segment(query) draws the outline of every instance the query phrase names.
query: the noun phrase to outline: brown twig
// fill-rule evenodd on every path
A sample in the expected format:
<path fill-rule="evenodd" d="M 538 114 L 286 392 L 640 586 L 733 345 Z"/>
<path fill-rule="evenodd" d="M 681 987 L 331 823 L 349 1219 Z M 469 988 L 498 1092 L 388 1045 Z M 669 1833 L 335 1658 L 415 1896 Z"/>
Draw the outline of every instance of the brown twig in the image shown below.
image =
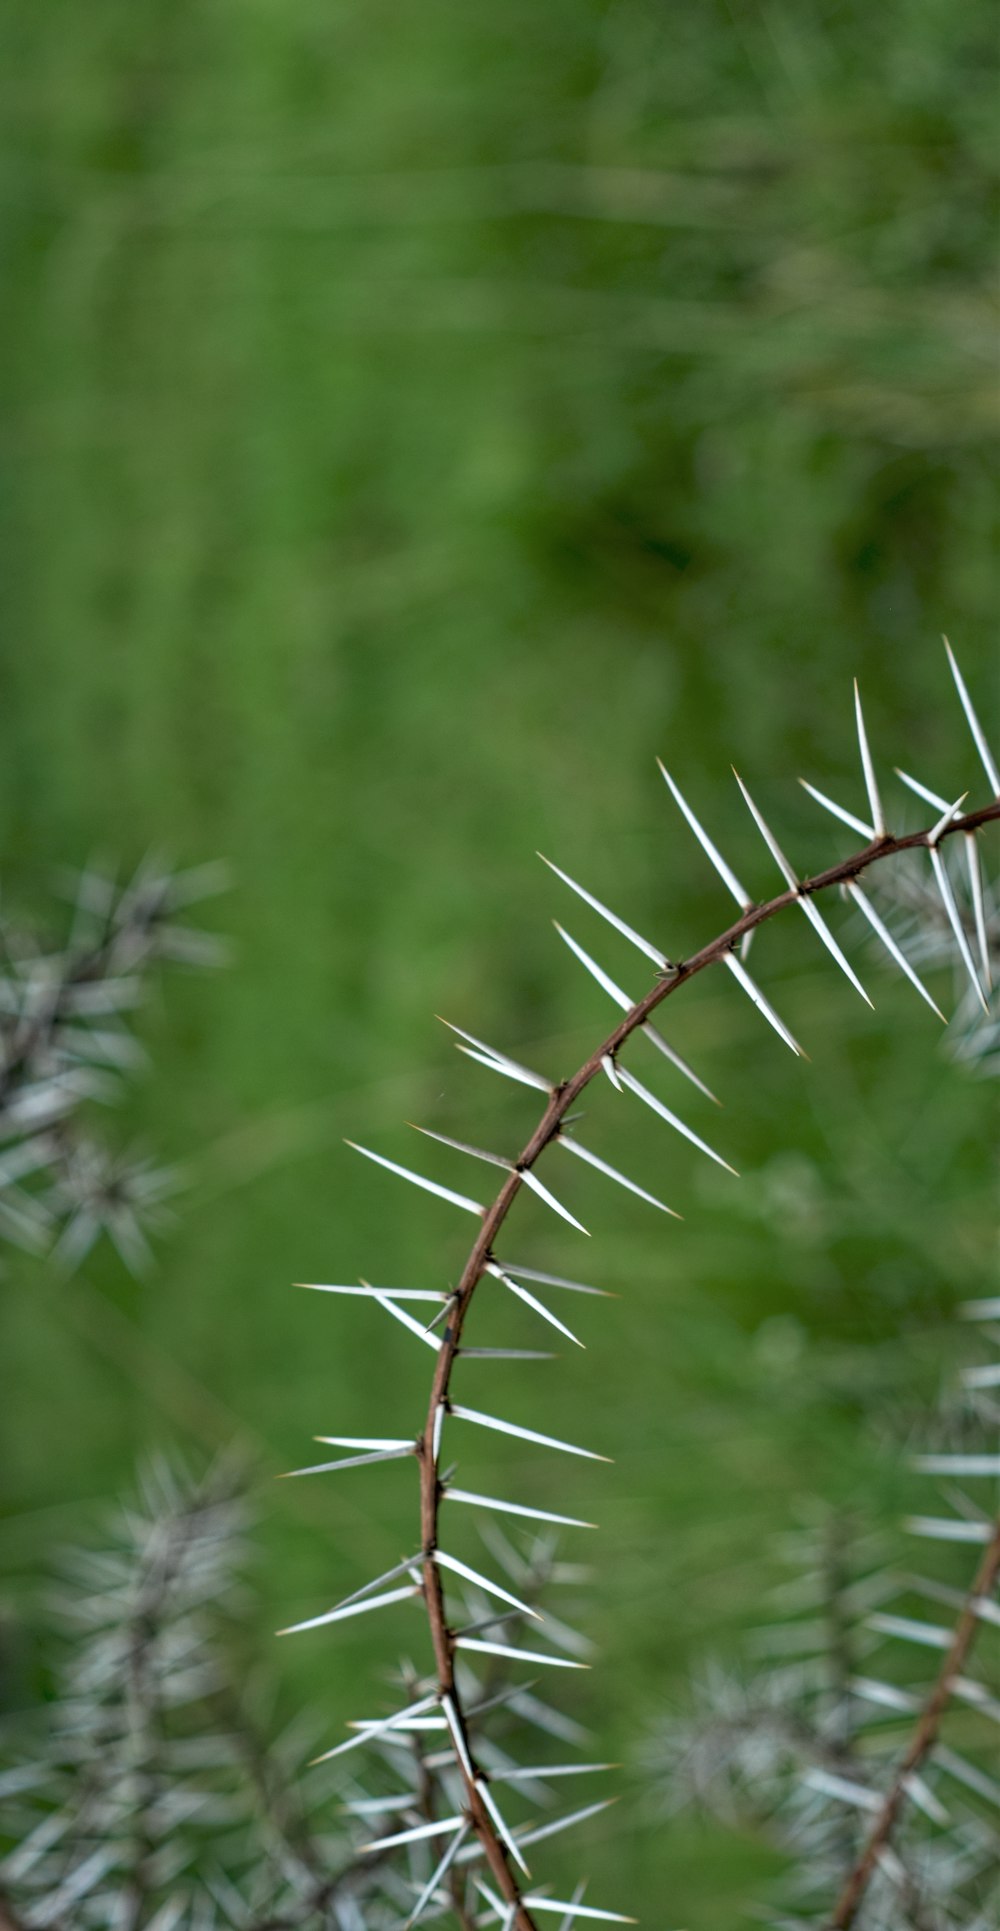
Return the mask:
<path fill-rule="evenodd" d="M 906 1781 L 917 1771 L 935 1745 L 944 1714 L 980 1626 L 979 1601 L 990 1596 L 1000 1574 L 1000 1518 L 998 1514 L 991 1539 L 965 1601 L 948 1650 L 932 1690 L 921 1711 L 909 1745 L 898 1766 L 891 1785 L 860 1854 L 845 1883 L 829 1925 L 829 1931 L 849 1931 L 882 1854 L 888 1844 L 906 1796 Z"/>
<path fill-rule="evenodd" d="M 486 1778 L 475 1761 L 455 1680 L 455 1634 L 448 1625 L 440 1570 L 436 1561 L 442 1488 L 435 1444 L 439 1410 L 447 1411 L 451 1378 L 470 1302 L 492 1256 L 495 1239 L 521 1189 L 523 1172 L 530 1171 L 559 1131 L 562 1120 L 608 1058 L 612 1059 L 658 1007 L 691 978 L 723 959 L 743 937 L 804 896 L 813 896 L 854 879 L 874 864 L 1000 819 L 999 799 L 975 812 L 955 817 L 950 823 L 898 837 L 888 835 L 874 840 L 859 853 L 745 911 L 739 919 L 687 960 L 671 966 L 570 1078 L 554 1087 L 539 1123 L 488 1209 L 455 1289 L 435 1369 L 425 1426 L 417 1446 L 420 1466 L 423 1590 L 441 1693 L 451 1698 L 474 1774 L 461 1765 L 469 1817 L 501 1895 L 514 1909 L 511 1931 L 538 1931 L 531 1913 L 522 1901 L 523 1891 L 477 1786 Z M 837 1930 L 851 1922 L 849 1916 L 835 1919 Z"/>

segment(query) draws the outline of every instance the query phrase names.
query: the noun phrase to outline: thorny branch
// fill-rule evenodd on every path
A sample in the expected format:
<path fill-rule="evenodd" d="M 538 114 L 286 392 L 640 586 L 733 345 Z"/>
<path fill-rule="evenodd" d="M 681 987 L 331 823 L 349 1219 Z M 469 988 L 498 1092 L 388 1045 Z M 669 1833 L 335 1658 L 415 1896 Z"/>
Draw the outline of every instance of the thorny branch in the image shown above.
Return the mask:
<path fill-rule="evenodd" d="M 1000 1574 L 1000 1514 L 956 1624 L 953 1637 L 935 1683 L 919 1717 L 909 1745 L 898 1766 L 891 1785 L 862 1850 L 845 1883 L 830 1922 L 829 1931 L 850 1931 L 867 1887 L 888 1844 L 906 1796 L 907 1781 L 918 1770 L 937 1740 L 941 1722 L 980 1626 L 979 1603 L 990 1596 Z"/>
<path fill-rule="evenodd" d="M 531 1911 L 522 1901 L 525 1895 L 481 1795 L 479 1785 L 487 1780 L 473 1754 L 455 1676 L 455 1633 L 448 1625 L 440 1570 L 436 1560 L 442 1487 L 438 1452 L 439 1414 L 448 1410 L 451 1377 L 471 1300 L 493 1256 L 494 1241 L 522 1187 L 522 1174 L 532 1170 L 545 1148 L 554 1140 L 567 1113 L 609 1058 L 612 1062 L 634 1032 L 681 986 L 734 950 L 742 938 L 798 900 L 853 881 L 875 864 L 916 848 L 933 849 L 944 837 L 971 832 L 1000 818 L 999 800 L 970 813 L 954 817 L 946 824 L 902 836 L 879 836 L 855 855 L 745 911 L 739 919 L 687 960 L 671 965 L 572 1076 L 554 1088 L 539 1123 L 488 1209 L 455 1289 L 435 1370 L 425 1426 L 416 1448 L 420 1461 L 423 1588 L 441 1695 L 449 1697 L 456 1712 L 472 1771 L 460 1764 L 469 1818 L 503 1899 L 511 1906 L 510 1931 L 539 1931 Z M 850 1894 L 832 1923 L 834 1931 L 849 1927 L 879 1850 L 887 1839 L 903 1796 L 902 1777 L 932 1744 L 953 1681 L 974 1637 L 977 1619 L 970 1599 L 959 1623 L 953 1647 L 914 1739 L 917 1755 L 907 1762 L 888 1805 L 882 1833 L 849 1879 Z M 994 1578 L 1000 1561 L 1000 1528 L 992 1549 Z"/>

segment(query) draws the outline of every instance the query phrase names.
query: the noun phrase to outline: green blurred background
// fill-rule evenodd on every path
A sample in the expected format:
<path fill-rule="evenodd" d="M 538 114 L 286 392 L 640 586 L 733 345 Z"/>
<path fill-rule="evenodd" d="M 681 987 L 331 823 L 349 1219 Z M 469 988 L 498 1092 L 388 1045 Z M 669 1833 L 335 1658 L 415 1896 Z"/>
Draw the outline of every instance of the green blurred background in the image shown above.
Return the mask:
<path fill-rule="evenodd" d="M 735 759 L 804 868 L 850 849 L 793 783 L 800 771 L 859 806 L 849 678 L 861 676 L 876 754 L 955 796 L 973 767 L 938 637 L 947 628 L 986 711 L 994 626 L 995 321 L 991 304 L 996 16 L 986 3 L 646 5 L 323 6 L 304 0 L 7 1 L 1 13 L 5 630 L 0 775 L 7 899 L 41 914 L 54 870 L 99 850 L 134 864 L 147 848 L 230 860 L 235 888 L 209 915 L 234 940 L 234 966 L 216 977 L 167 977 L 141 1026 L 157 1067 L 120 1123 L 189 1167 L 191 1187 L 154 1279 L 137 1286 L 104 1246 L 71 1283 L 15 1256 L 4 1278 L 7 1616 L 21 1616 L 55 1541 L 83 1534 L 149 1444 L 252 1440 L 260 1470 L 260 1640 L 396 1559 L 414 1540 L 413 1484 L 398 1468 L 275 1488 L 318 1432 L 416 1427 L 426 1398 L 423 1352 L 369 1310 L 293 1290 L 295 1278 L 439 1285 L 461 1267 L 462 1218 L 361 1165 L 345 1133 L 475 1192 L 477 1172 L 405 1131 L 408 1118 L 508 1149 L 527 1136 L 535 1101 L 456 1057 L 435 1011 L 562 1076 L 589 1051 L 611 1014 L 551 931 L 555 914 L 635 993 L 648 975 L 535 860 L 538 846 L 675 954 L 695 948 L 730 911 L 654 771 L 663 754 L 754 891 L 775 883 L 728 775 Z M 608 1755 L 627 1758 L 705 1647 L 726 1650 L 759 1606 L 773 1537 L 820 1495 L 890 1517 L 901 1485 L 895 1455 L 872 1445 L 933 1386 L 954 1298 L 983 1289 L 990 1220 L 982 1093 L 942 1055 L 933 1022 L 906 987 L 867 965 L 878 1013 L 869 1014 L 804 930 L 768 931 L 755 965 L 813 1058 L 795 1063 L 726 980 L 699 981 L 667 1029 L 727 1102 L 721 1116 L 635 1050 L 632 1062 L 742 1169 L 738 1184 L 608 1090 L 593 1096 L 591 1141 L 685 1213 L 681 1226 L 574 1172 L 557 1176 L 594 1231 L 588 1244 L 527 1202 L 511 1250 L 618 1290 L 620 1302 L 574 1303 L 589 1350 L 554 1367 L 466 1367 L 466 1399 L 602 1447 L 610 1470 L 460 1443 L 471 1476 L 602 1521 L 587 1619 L 604 1657 L 576 1701 Z M 553 1880 L 590 1872 L 593 1897 L 695 1931 L 741 1922 L 774 1861 L 759 1843 L 655 1817 L 635 1778 L 624 1803 L 545 1862 Z M 274 1645 L 290 1709 L 308 1701 L 333 1738 L 418 1623 Z M 482 1311 L 476 1331 L 544 1346 L 530 1322 Z"/>

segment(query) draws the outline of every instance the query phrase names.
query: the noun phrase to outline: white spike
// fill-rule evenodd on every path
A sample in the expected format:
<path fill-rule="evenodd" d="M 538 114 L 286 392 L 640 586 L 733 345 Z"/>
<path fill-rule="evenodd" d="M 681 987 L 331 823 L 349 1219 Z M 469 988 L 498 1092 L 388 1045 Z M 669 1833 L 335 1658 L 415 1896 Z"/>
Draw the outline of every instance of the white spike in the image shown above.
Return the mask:
<path fill-rule="evenodd" d="M 553 1709 L 528 1689 L 516 1690 L 510 1697 L 510 1706 L 520 1718 L 559 1740 L 573 1746 L 582 1748 L 591 1741 L 591 1734 L 581 1725 L 561 1711 Z"/>
<path fill-rule="evenodd" d="M 1000 1477 L 1000 1454 L 981 1454 L 942 1453 L 921 1455 L 914 1459 L 913 1467 L 920 1472 L 939 1475 Z"/>
<path fill-rule="evenodd" d="M 538 1195 L 554 1211 L 578 1231 L 589 1237 L 589 1232 L 556 1198 L 543 1184 L 530 1168 L 523 1167 L 517 1169 L 523 1183 Z"/>
<path fill-rule="evenodd" d="M 927 835 L 927 842 L 930 849 L 935 849 L 948 827 L 953 823 L 968 792 L 961 795 L 953 804 L 946 807 L 941 818 L 930 830 Z"/>
<path fill-rule="evenodd" d="M 854 690 L 856 719 L 859 747 L 869 805 L 876 835 L 882 839 L 886 833 L 886 826 L 862 711 L 858 681 L 855 677 Z"/>
<path fill-rule="evenodd" d="M 950 1647 L 952 1636 L 951 1630 L 919 1620 L 879 1612 L 868 1617 L 869 1626 L 886 1635 L 899 1637 L 924 1646 L 946 1650 Z"/>
<path fill-rule="evenodd" d="M 987 991 L 992 990 L 992 974 L 990 952 L 985 910 L 983 885 L 978 846 L 975 833 L 968 833 L 964 837 L 973 913 L 982 970 L 982 981 Z"/>
<path fill-rule="evenodd" d="M 384 1851 L 393 1847 L 433 1837 L 461 1831 L 467 1824 L 465 1817 L 461 1814 L 444 1819 L 436 1819 L 391 1835 L 381 1837 L 359 1847 L 362 1854 Z"/>
<path fill-rule="evenodd" d="M 609 1808 L 618 1801 L 617 1797 L 610 1797 L 593 1802 L 564 1815 L 556 1820 L 527 1829 L 521 1829 L 518 1834 L 520 1843 L 524 1845 L 530 1845 L 556 1835 L 581 1823 Z"/>
<path fill-rule="evenodd" d="M 903 783 L 915 794 L 940 811 L 951 811 L 955 807 L 950 807 L 945 799 L 922 783 L 898 767 L 894 767 L 895 773 Z"/>
<path fill-rule="evenodd" d="M 924 986 L 873 905 L 855 881 L 847 881 L 845 889 L 852 900 L 858 907 L 892 958 L 942 1023 L 947 1023 L 945 1016 Z"/>
<path fill-rule="evenodd" d="M 624 1084 L 664 1119 L 669 1124 L 716 1163 L 735 1175 L 736 1170 L 645 1087 L 626 1069 L 620 1066 L 619 1073 Z"/>
<path fill-rule="evenodd" d="M 879 1794 L 853 1780 L 833 1774 L 817 1767 L 805 1771 L 803 1780 L 807 1786 L 823 1795 L 830 1796 L 855 1807 L 874 1813 L 881 1809 L 882 1799 Z"/>
<path fill-rule="evenodd" d="M 312 1439 L 328 1445 L 365 1450 L 414 1452 L 414 1439 L 394 1438 L 327 1436 L 318 1435 Z"/>
<path fill-rule="evenodd" d="M 576 1907 L 580 1904 L 584 1897 L 586 1889 L 586 1879 L 576 1885 L 570 1906 L 558 1931 L 572 1931 L 576 1921 Z"/>
<path fill-rule="evenodd" d="M 343 1599 L 341 1606 L 361 1600 L 365 1596 L 380 1588 L 400 1575 L 406 1573 L 413 1575 L 415 1580 L 423 1557 L 418 1554 L 402 1561 Z"/>
<path fill-rule="evenodd" d="M 994 796 L 1000 796 L 1000 774 L 976 715 L 971 699 L 949 642 L 946 636 L 943 640 L 956 687 L 988 780 Z"/>
<path fill-rule="evenodd" d="M 350 1738 L 313 1760 L 314 1764 L 323 1762 L 352 1750 L 375 1738 L 406 1724 L 437 1704 L 440 1699 L 436 1690 L 388 1717 L 366 1723 L 361 1734 Z"/>
<path fill-rule="evenodd" d="M 555 928 L 564 941 L 602 988 L 622 1010 L 630 1010 L 635 1002 L 619 987 L 557 921 L 553 921 Z M 716 1104 L 720 1103 L 708 1087 L 695 1073 L 682 1056 L 673 1049 L 651 1023 L 646 1023 L 640 1029 L 666 1058 L 707 1097 Z M 612 1083 L 618 1084 L 615 1076 Z"/>
<path fill-rule="evenodd" d="M 799 894 L 797 902 L 829 952 L 869 1007 L 873 1009 L 873 1003 L 845 956 L 829 928 L 812 899 L 806 894 Z"/>
<path fill-rule="evenodd" d="M 350 1468 L 403 1458 L 415 1453 L 415 1444 L 411 1442 L 402 1447 L 354 1455 L 334 1461 L 284 1472 L 282 1479 L 289 1479 L 324 1472 L 334 1472 Z"/>
<path fill-rule="evenodd" d="M 813 799 L 834 816 L 862 835 L 870 840 L 874 840 L 875 836 L 874 828 L 838 804 L 817 788 L 801 777 L 798 781 L 802 787 Z"/>
<path fill-rule="evenodd" d="M 408 1121 L 416 1131 L 443 1145 L 509 1171 L 511 1164 L 505 1157 L 420 1126 Z"/>
<path fill-rule="evenodd" d="M 431 1901 L 465 1840 L 471 1827 L 467 1819 L 463 1819 L 461 1830 L 457 1832 L 421 1894 L 413 1911 L 406 1922 L 405 1931 L 410 1931 L 418 1922 L 427 1904 Z"/>
<path fill-rule="evenodd" d="M 614 982 L 585 950 L 562 926 L 558 921 L 553 920 L 554 927 L 565 943 L 601 987 L 622 1010 L 630 1010 L 633 1003 L 627 994 Z"/>
<path fill-rule="evenodd" d="M 445 1402 L 441 1400 L 437 1405 L 434 1416 L 432 1436 L 432 1459 L 436 1466 L 439 1459 L 441 1442 L 445 1417 L 447 1410 Z"/>
<path fill-rule="evenodd" d="M 1000 1319 L 1000 1296 L 991 1298 L 970 1300 L 960 1304 L 959 1312 L 963 1319 L 978 1320 L 987 1320 Z"/>
<path fill-rule="evenodd" d="M 566 1515 L 514 1503 L 445 1485 L 442 1494 L 444 1499 L 449 1499 L 526 1518 L 539 1520 L 563 1526 L 596 1528 L 596 1524 Z"/>
<path fill-rule="evenodd" d="M 665 955 L 607 908 L 604 904 L 587 891 L 542 854 L 538 854 L 546 865 L 571 889 L 593 909 L 662 969 L 669 968 L 669 962 Z"/>
<path fill-rule="evenodd" d="M 373 1298 L 394 1318 L 437 1354 L 441 1344 L 422 1324 L 391 1299 L 373 1290 Z"/>
<path fill-rule="evenodd" d="M 454 1417 L 464 1419 L 498 1432 L 588 1459 L 609 1462 L 611 1458 L 539 1432 L 522 1427 L 453 1403 L 450 1411 Z"/>
<path fill-rule="evenodd" d="M 678 806 L 715 869 L 742 910 L 750 909 L 753 902 L 747 892 L 703 828 L 662 762 L 657 760 L 660 771 Z"/>
<path fill-rule="evenodd" d="M 455 1647 L 475 1652 L 511 1658 L 520 1662 L 546 1664 L 561 1668 L 584 1669 L 590 1666 L 578 1661 L 546 1653 L 534 1651 L 467 1636 L 460 1635 L 455 1638 Z"/>
<path fill-rule="evenodd" d="M 799 879 L 753 800 L 738 773 L 734 769 L 734 775 L 745 801 L 764 840 L 789 886 L 794 890 L 798 889 Z"/>
<path fill-rule="evenodd" d="M 517 1864 L 526 1875 L 530 1875 L 529 1868 L 514 1837 L 509 1829 L 485 1779 L 477 1777 L 476 1788 L 483 1803 L 490 1815 L 497 1831 L 506 1848 Z"/>
<path fill-rule="evenodd" d="M 525 1288 L 511 1278 L 495 1263 L 487 1263 L 486 1271 L 498 1279 L 516 1296 L 535 1311 L 550 1325 L 581 1348 L 585 1346 L 567 1325 L 558 1319 L 547 1307 Z"/>
<path fill-rule="evenodd" d="M 960 954 L 977 997 L 984 1011 L 988 1012 L 989 1008 L 973 960 L 942 854 L 935 843 L 928 848 L 940 897 L 953 932 Z"/>
<path fill-rule="evenodd" d="M 962 1371 L 961 1379 L 965 1386 L 978 1389 L 996 1387 L 1000 1386 L 1000 1362 L 966 1369 Z"/>
<path fill-rule="evenodd" d="M 693 1070 L 688 1063 L 663 1037 L 657 1028 L 650 1023 L 645 1023 L 639 1029 L 645 1037 L 649 1039 L 669 1062 L 707 1098 L 720 1107 L 722 1103 L 707 1085 Z"/>
<path fill-rule="evenodd" d="M 433 1559 L 438 1565 L 446 1568 L 534 1620 L 544 1620 L 540 1612 L 534 1609 L 513 1594 L 491 1581 L 469 1565 L 440 1549 L 435 1549 Z"/>
<path fill-rule="evenodd" d="M 607 1177 L 616 1181 L 636 1196 L 673 1217 L 682 1218 L 679 1214 L 586 1148 L 576 1138 L 561 1132 L 557 1137 L 556 1144 L 561 1145 Z"/>
<path fill-rule="evenodd" d="M 726 952 L 723 956 L 723 961 L 752 1002 L 796 1055 L 805 1058 L 805 1053 L 759 988 L 747 972 L 740 959 L 733 952 Z"/>
<path fill-rule="evenodd" d="M 575 1901 L 558 1900 L 545 1896 L 532 1895 L 523 1897 L 522 1902 L 530 1910 L 543 1912 L 570 1911 L 577 1917 L 621 1924 L 636 1924 L 638 1920 L 619 1913 L 587 1906 Z"/>
<path fill-rule="evenodd" d="M 508 1272 L 540 1284 L 557 1287 L 587 1295 L 609 1298 L 615 1298 L 610 1292 L 545 1272 L 511 1263 L 506 1263 Z"/>
<path fill-rule="evenodd" d="M 934 1749 L 934 1759 L 937 1765 L 993 1805 L 1000 1806 L 1000 1785 L 949 1747 L 939 1742 Z"/>
<path fill-rule="evenodd" d="M 481 1218 L 486 1210 L 481 1204 L 446 1188 L 368 1149 L 348 1140 L 346 1144 L 389 1171 L 436 1196 Z"/>
<path fill-rule="evenodd" d="M 921 1516 L 904 1517 L 903 1527 L 909 1533 L 931 1539 L 988 1545 L 991 1537 L 990 1524 L 950 1517 L 940 1518 Z"/>
<path fill-rule="evenodd" d="M 549 1093 L 552 1085 L 540 1074 L 493 1048 L 475 1036 L 445 1020 L 441 1021 L 466 1044 L 459 1049 L 466 1051 L 470 1057 L 480 1058 L 482 1062 L 520 1082 Z"/>
<path fill-rule="evenodd" d="M 467 1046 L 459 1044 L 458 1050 L 475 1062 L 494 1072 L 535 1089 L 543 1090 L 547 1093 L 551 1092 L 549 1085 L 540 1078 L 528 1077 L 526 1073 L 513 1070 L 512 1066 Z"/>
<path fill-rule="evenodd" d="M 462 1724 L 452 1697 L 447 1692 L 442 1694 L 441 1703 L 450 1732 L 457 1757 L 470 1781 L 475 1781 L 475 1770 L 465 1740 Z"/>
<path fill-rule="evenodd" d="M 299 1286 L 340 1295 L 371 1299 L 377 1296 L 395 1300 L 428 1303 L 446 1303 L 450 1297 L 440 1292 L 377 1287 L 368 1284 L 360 1285 L 336 1285 L 316 1283 L 295 1283 Z"/>
<path fill-rule="evenodd" d="M 547 1351 L 500 1347 L 470 1347 L 462 1345 L 456 1349 L 456 1353 L 464 1360 L 472 1359 L 538 1361 L 550 1361 L 559 1358 L 553 1351 Z"/>
<path fill-rule="evenodd" d="M 491 1774 L 494 1781 L 514 1782 L 523 1780 L 544 1781 L 552 1778 L 604 1772 L 619 1767 L 609 1762 L 577 1764 L 545 1765 L 533 1767 L 514 1766 L 508 1769 L 494 1770 Z"/>
<path fill-rule="evenodd" d="M 353 1600 L 325 1613 L 279 1630 L 276 1634 L 283 1636 L 325 1625 L 395 1603 L 420 1594 L 419 1588 L 411 1584 L 357 1601 Z"/>
<path fill-rule="evenodd" d="M 609 1081 L 617 1092 L 621 1092 L 621 1085 L 613 1055 L 604 1053 L 601 1058 L 601 1067 Z"/>

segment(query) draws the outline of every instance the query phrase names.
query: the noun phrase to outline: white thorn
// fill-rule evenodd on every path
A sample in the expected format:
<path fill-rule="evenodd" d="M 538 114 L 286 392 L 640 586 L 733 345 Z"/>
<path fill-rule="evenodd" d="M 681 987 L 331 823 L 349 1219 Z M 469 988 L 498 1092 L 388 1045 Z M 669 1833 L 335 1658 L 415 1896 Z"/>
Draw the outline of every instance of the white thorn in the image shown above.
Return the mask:
<path fill-rule="evenodd" d="M 555 1144 L 561 1145 L 607 1177 L 616 1181 L 636 1196 L 673 1217 L 682 1218 L 678 1213 L 590 1151 L 571 1135 L 560 1133 Z"/>
<path fill-rule="evenodd" d="M 659 769 L 678 806 L 715 869 L 742 910 L 748 910 L 753 902 L 742 885 L 696 817 L 661 760 L 657 759 Z"/>
<path fill-rule="evenodd" d="M 745 801 L 764 840 L 789 886 L 797 888 L 799 881 L 797 876 L 759 810 L 756 806 L 738 772 L 734 771 L 734 775 Z"/>
<path fill-rule="evenodd" d="M 947 1019 L 924 986 L 878 913 L 855 881 L 848 881 L 846 887 L 849 896 L 858 907 L 891 956 L 931 1009 L 944 1024 Z"/>
<path fill-rule="evenodd" d="M 862 711 L 858 681 L 855 677 L 854 684 L 855 710 L 860 753 L 869 805 L 876 833 L 880 838 L 885 836 L 886 826 Z"/>
<path fill-rule="evenodd" d="M 624 1084 L 664 1119 L 677 1131 L 715 1162 L 738 1177 L 737 1170 L 696 1134 L 626 1069 L 620 1066 L 619 1074 Z"/>
<path fill-rule="evenodd" d="M 539 1432 L 506 1422 L 495 1417 L 454 1404 L 450 1411 L 455 1417 L 465 1419 L 489 1429 L 588 1459 L 608 1462 L 611 1458 Z"/>
<path fill-rule="evenodd" d="M 433 1558 L 435 1562 L 475 1585 L 534 1620 L 544 1620 L 540 1612 L 532 1608 L 516 1596 L 491 1581 L 469 1565 L 440 1549 L 435 1549 Z"/>
<path fill-rule="evenodd" d="M 358 1601 L 352 1601 L 325 1613 L 279 1630 L 277 1634 L 281 1636 L 297 1633 L 345 1619 L 419 1595 L 420 1590 L 411 1584 L 401 1587 Z"/>
<path fill-rule="evenodd" d="M 548 1323 L 581 1349 L 584 1345 L 574 1333 L 528 1290 L 515 1281 L 497 1263 L 487 1263 L 486 1271 L 498 1279 L 513 1293 Z"/>
<path fill-rule="evenodd" d="M 961 957 L 979 1002 L 986 1013 L 990 1009 L 976 970 L 942 854 L 934 843 L 929 848 L 931 861 L 942 902 L 958 946 Z"/>
<path fill-rule="evenodd" d="M 448 1189 L 366 1148 L 348 1140 L 346 1144 L 394 1174 L 462 1209 L 482 1218 L 485 1210 L 481 1204 Z"/>
<path fill-rule="evenodd" d="M 596 911 L 601 916 L 662 969 L 668 967 L 669 962 L 661 952 L 557 866 L 538 852 L 544 863 L 571 889 Z"/>
<path fill-rule="evenodd" d="M 443 1490 L 443 1499 L 448 1499 L 522 1517 L 544 1521 L 563 1526 L 596 1528 L 596 1524 L 550 1511 L 512 1503 L 508 1501 L 463 1490 L 446 1484 Z"/>
<path fill-rule="evenodd" d="M 949 642 L 946 636 L 943 640 L 959 697 L 994 796 L 1000 796 L 1000 773 L 988 745 L 972 704 L 968 691 Z"/>
<path fill-rule="evenodd" d="M 734 953 L 727 951 L 723 956 L 723 961 L 752 1002 L 796 1055 L 805 1058 L 804 1051 Z"/>
<path fill-rule="evenodd" d="M 979 856 L 979 851 L 975 833 L 967 833 L 964 838 L 974 919 L 982 969 L 983 983 L 987 991 L 992 990 L 992 976 L 990 952 L 985 910 L 982 875 Z"/>
<path fill-rule="evenodd" d="M 829 952 L 859 994 L 871 1009 L 873 1003 L 849 963 L 815 904 L 807 894 L 800 893 L 797 898 L 797 902 Z"/>
<path fill-rule="evenodd" d="M 538 1195 L 554 1211 L 578 1231 L 589 1237 L 589 1230 L 570 1213 L 543 1184 L 531 1169 L 525 1167 L 517 1169 L 523 1183 Z"/>
<path fill-rule="evenodd" d="M 838 804 L 817 788 L 801 777 L 799 782 L 803 789 L 818 803 L 830 813 L 869 840 L 874 840 L 876 834 L 874 828 Z"/>

